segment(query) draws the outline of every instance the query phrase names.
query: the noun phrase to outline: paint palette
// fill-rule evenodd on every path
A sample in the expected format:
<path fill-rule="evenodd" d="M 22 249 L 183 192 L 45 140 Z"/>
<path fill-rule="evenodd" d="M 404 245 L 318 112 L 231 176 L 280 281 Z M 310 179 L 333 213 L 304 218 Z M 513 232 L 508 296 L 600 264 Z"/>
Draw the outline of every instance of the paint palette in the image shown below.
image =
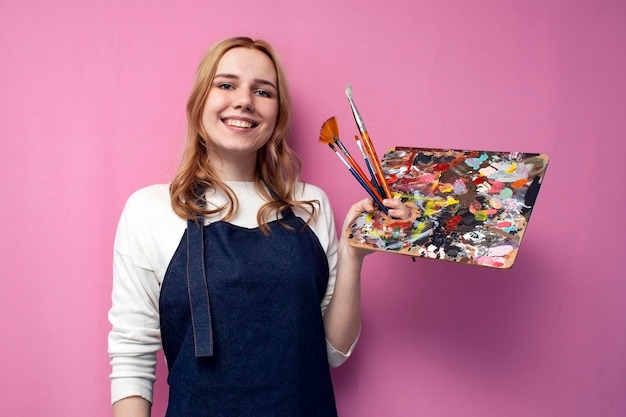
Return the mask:
<path fill-rule="evenodd" d="M 405 255 L 496 268 L 508 268 L 513 265 L 538 194 L 549 160 L 548 155 L 535 153 L 453 150 L 407 147 L 393 147 L 386 152 L 381 163 L 385 176 L 394 196 L 401 199 L 413 212 L 409 218 L 400 220 L 389 217 L 379 210 L 372 214 L 362 214 L 345 230 L 350 245 Z"/>

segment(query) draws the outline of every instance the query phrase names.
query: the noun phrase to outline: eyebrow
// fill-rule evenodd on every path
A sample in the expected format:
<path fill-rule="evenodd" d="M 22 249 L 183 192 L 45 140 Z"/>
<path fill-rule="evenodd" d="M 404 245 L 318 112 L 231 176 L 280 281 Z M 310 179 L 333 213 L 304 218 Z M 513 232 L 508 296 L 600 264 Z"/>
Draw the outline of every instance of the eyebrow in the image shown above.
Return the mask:
<path fill-rule="evenodd" d="M 268 80 L 265 79 L 255 78 L 254 81 L 256 84 L 267 85 L 272 87 L 276 90 L 278 90 L 277 86 L 272 82 Z M 226 73 L 224 74 L 216 74 L 214 78 L 239 79 L 240 77 L 234 74 L 230 74 Z"/>

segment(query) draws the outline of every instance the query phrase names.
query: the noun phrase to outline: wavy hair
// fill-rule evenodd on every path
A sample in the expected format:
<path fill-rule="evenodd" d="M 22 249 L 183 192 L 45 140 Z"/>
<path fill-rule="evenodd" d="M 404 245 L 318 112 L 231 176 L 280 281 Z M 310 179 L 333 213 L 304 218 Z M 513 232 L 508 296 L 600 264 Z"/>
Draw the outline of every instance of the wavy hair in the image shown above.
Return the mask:
<path fill-rule="evenodd" d="M 170 186 L 170 196 L 173 209 L 183 219 L 192 219 L 226 211 L 223 220 L 228 221 L 236 214 L 238 203 L 237 196 L 217 175 L 211 164 L 209 148 L 211 144 L 202 124 L 202 116 L 206 100 L 215 76 L 218 64 L 223 55 L 231 49 L 240 47 L 258 50 L 267 55 L 273 63 L 276 70 L 278 93 L 278 112 L 276 125 L 271 137 L 264 146 L 257 151 L 254 186 L 267 203 L 263 205 L 257 214 L 257 222 L 265 233 L 269 231 L 267 224 L 273 212 L 278 221 L 280 212 L 287 207 L 302 207 L 310 214 L 309 220 L 316 215 L 317 200 L 295 200 L 295 190 L 301 168 L 301 161 L 295 152 L 285 143 L 291 126 L 291 102 L 285 72 L 279 57 L 269 43 L 263 40 L 253 40 L 247 37 L 234 37 L 217 42 L 206 52 L 198 67 L 194 84 L 186 106 L 187 124 L 187 138 L 180 167 Z M 227 197 L 228 203 L 223 206 L 211 209 L 204 198 L 206 190 L 212 188 L 223 191 Z"/>

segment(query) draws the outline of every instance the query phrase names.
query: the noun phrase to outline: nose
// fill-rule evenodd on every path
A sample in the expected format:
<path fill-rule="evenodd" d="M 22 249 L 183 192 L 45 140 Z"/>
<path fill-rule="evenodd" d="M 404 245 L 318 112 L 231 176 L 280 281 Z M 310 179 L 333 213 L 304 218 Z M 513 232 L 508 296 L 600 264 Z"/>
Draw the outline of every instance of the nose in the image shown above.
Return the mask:
<path fill-rule="evenodd" d="M 237 90 L 238 92 L 234 102 L 234 108 L 245 111 L 250 112 L 254 110 L 254 104 L 253 93 L 250 89 L 245 87 L 242 87 Z"/>

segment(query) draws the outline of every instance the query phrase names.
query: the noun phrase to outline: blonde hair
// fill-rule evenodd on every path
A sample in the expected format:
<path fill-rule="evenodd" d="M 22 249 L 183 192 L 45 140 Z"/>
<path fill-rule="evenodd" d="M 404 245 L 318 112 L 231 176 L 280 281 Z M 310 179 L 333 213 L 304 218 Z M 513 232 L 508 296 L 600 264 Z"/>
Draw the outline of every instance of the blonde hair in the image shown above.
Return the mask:
<path fill-rule="evenodd" d="M 267 55 L 273 63 L 276 70 L 278 93 L 278 114 L 275 128 L 270 139 L 257 153 L 254 182 L 257 190 L 268 202 L 262 206 L 257 215 L 257 221 L 263 231 L 267 232 L 271 214 L 274 213 L 277 219 L 281 210 L 288 207 L 301 207 L 308 211 L 311 216 L 315 216 L 317 200 L 299 201 L 295 199 L 295 190 L 302 165 L 296 153 L 287 145 L 286 140 L 291 124 L 291 104 L 285 72 L 277 54 L 268 42 L 244 37 L 234 37 L 217 42 L 205 54 L 198 67 L 195 82 L 188 100 L 186 109 L 188 126 L 186 142 L 180 167 L 170 186 L 170 196 L 173 209 L 183 219 L 196 219 L 200 216 L 215 214 L 227 210 L 223 218 L 226 222 L 236 214 L 238 202 L 236 195 L 218 176 L 210 163 L 208 147 L 211 146 L 202 124 L 202 117 L 204 106 L 220 60 L 228 50 L 240 47 L 258 50 Z M 228 200 L 226 205 L 212 209 L 206 204 L 204 193 L 208 188 L 214 188 L 224 192 Z M 268 193 L 266 186 L 272 194 Z"/>

